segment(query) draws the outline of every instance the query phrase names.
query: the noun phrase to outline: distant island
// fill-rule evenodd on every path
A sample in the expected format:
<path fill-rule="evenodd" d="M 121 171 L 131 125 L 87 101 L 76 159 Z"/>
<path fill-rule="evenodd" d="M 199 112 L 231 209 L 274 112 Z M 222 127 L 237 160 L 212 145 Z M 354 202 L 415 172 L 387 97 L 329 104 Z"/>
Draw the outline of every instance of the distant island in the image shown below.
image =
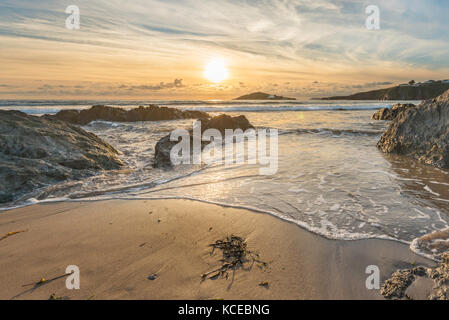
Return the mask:
<path fill-rule="evenodd" d="M 432 99 L 437 97 L 449 89 L 449 80 L 431 80 L 424 82 L 416 82 L 412 79 L 409 83 L 383 89 L 357 93 L 347 96 L 337 96 L 322 98 L 314 98 L 314 100 L 423 100 Z"/>
<path fill-rule="evenodd" d="M 270 94 L 261 92 L 257 92 L 245 95 L 244 95 L 234 99 L 232 100 L 296 100 L 295 98 L 291 98 L 280 96 Z"/>

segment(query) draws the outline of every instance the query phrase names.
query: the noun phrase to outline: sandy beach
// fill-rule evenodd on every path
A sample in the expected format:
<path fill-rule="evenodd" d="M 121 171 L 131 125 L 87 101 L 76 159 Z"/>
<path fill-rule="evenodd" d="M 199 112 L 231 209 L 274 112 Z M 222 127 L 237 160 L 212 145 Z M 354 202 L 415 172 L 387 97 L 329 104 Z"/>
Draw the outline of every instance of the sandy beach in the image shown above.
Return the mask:
<path fill-rule="evenodd" d="M 113 200 L 105 201 L 64 202 L 36 205 L 0 212 L 0 235 L 22 231 L 3 238 L 0 242 L 0 299 L 47 299 L 52 295 L 67 299 L 384 299 L 378 290 L 368 290 L 365 285 L 367 265 L 379 266 L 382 281 L 389 277 L 396 269 L 413 265 L 432 265 L 431 261 L 422 258 L 411 252 L 406 244 L 384 240 L 339 241 L 326 239 L 304 230 L 296 225 L 266 214 L 187 200 Z M 249 250 L 257 251 L 268 266 L 260 269 L 256 264 L 246 264 L 244 269 L 239 269 L 227 279 L 202 280 L 201 275 L 219 266 L 220 253 L 216 250 L 212 256 L 210 244 L 231 234 L 241 236 L 247 240 Z M 43 278 L 50 279 L 63 275 L 68 265 L 77 265 L 80 270 L 80 290 L 66 290 L 64 277 L 36 286 L 32 285 Z M 147 279 L 152 273 L 157 275 L 155 280 Z M 260 282 L 267 282 L 269 286 L 260 286 Z"/>

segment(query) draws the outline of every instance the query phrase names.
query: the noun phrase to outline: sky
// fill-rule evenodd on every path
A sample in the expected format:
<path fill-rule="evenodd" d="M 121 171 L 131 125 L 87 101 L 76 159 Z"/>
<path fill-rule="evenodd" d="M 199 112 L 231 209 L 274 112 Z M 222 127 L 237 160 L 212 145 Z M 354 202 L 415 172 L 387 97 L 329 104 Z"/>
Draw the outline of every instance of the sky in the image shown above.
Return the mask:
<path fill-rule="evenodd" d="M 195 99 L 231 99 L 243 94 L 258 91 L 299 98 L 339 95 L 388 87 L 413 80 L 417 81 L 449 79 L 449 34 L 448 30 L 449 0 L 371 0 L 367 1 L 295 0 L 160 0 L 0 0 L 0 99 L 170 99 L 174 100 Z M 228 78 L 219 82 L 205 78 L 205 67 L 219 60 L 225 66 Z M 66 28 L 66 7 L 76 5 L 80 11 L 80 29 L 71 30 Z M 368 5 L 376 5 L 380 10 L 379 30 L 369 30 L 365 23 L 368 15 L 365 10 Z"/>

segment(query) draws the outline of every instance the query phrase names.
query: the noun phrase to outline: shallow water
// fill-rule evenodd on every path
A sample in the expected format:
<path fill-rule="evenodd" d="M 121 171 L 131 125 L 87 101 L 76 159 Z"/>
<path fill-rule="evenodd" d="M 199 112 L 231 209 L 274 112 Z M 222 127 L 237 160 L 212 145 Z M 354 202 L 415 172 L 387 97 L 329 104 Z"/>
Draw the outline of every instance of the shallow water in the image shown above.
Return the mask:
<path fill-rule="evenodd" d="M 97 176 L 47 187 L 23 198 L 21 202 L 57 199 L 158 198 L 188 198 L 267 212 L 293 222 L 311 231 L 332 239 L 344 239 L 385 238 L 409 243 L 414 239 L 449 226 L 449 171 L 425 166 L 400 156 L 385 155 L 376 148 L 376 144 L 389 122 L 371 120 L 372 109 L 383 107 L 385 103 L 329 103 L 315 111 L 317 104 L 288 104 L 291 111 L 277 111 L 262 109 L 257 112 L 245 112 L 249 105 L 232 103 L 226 104 L 183 104 L 180 108 L 227 111 L 232 115 L 244 114 L 257 128 L 274 128 L 279 130 L 279 157 L 278 170 L 275 175 L 265 176 L 259 174 L 259 165 L 246 164 L 226 166 L 219 161 L 211 165 L 180 165 L 171 170 L 153 169 L 151 165 L 156 142 L 173 129 L 191 127 L 193 120 L 183 120 L 159 122 L 115 123 L 96 121 L 83 128 L 95 133 L 118 149 L 126 166 L 125 170 L 106 172 Z M 280 104 L 254 105 L 253 108 L 279 108 L 286 105 Z"/>

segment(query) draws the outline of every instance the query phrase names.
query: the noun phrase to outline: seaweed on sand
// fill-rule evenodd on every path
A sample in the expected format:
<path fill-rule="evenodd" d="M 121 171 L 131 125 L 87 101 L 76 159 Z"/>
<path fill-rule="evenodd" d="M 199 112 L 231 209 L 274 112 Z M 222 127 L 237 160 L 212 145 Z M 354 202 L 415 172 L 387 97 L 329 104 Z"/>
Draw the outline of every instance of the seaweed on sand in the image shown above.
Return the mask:
<path fill-rule="evenodd" d="M 9 232 L 3 236 L 1 238 L 0 236 L 0 241 L 5 239 L 16 234 L 26 232 L 29 230 L 27 229 L 25 230 L 21 230 L 10 232 Z"/>
<path fill-rule="evenodd" d="M 23 285 L 21 286 L 23 287 L 32 286 L 37 287 L 51 282 L 68 276 L 71 274 L 69 273 L 65 273 L 67 274 L 64 274 L 54 277 L 50 279 L 40 278 L 42 279 L 37 282 L 31 283 Z"/>
<path fill-rule="evenodd" d="M 218 240 L 214 243 L 209 245 L 212 249 L 211 256 L 214 252 L 216 248 L 222 250 L 222 257 L 219 261 L 223 264 L 218 268 L 205 273 L 201 276 L 203 280 L 210 279 L 214 279 L 219 277 L 228 279 L 229 271 L 235 271 L 238 267 L 243 267 L 244 263 L 248 262 L 252 263 L 257 262 L 266 267 L 267 263 L 260 260 L 259 253 L 248 250 L 245 239 L 235 235 L 231 235 L 222 240 Z"/>

